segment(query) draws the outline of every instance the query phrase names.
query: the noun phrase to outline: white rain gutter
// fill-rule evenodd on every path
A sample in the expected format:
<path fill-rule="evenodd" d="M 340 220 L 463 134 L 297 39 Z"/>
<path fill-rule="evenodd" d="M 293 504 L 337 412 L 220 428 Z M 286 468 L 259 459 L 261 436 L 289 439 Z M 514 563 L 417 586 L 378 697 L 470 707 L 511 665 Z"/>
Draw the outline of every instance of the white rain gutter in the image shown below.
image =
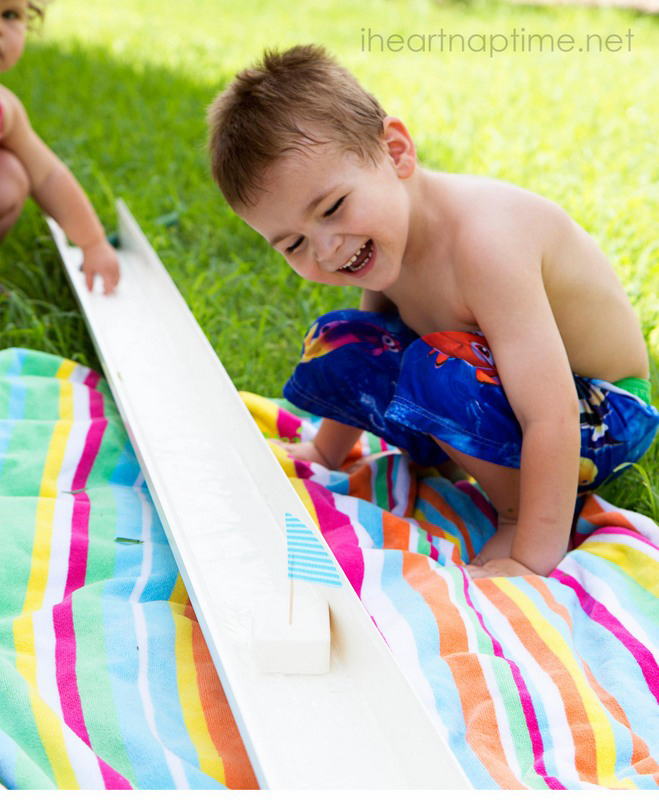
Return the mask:
<path fill-rule="evenodd" d="M 54 220 L 48 222 L 89 329 L 105 375 L 128 432 L 261 788 L 276 789 L 454 789 L 471 787 L 445 739 L 405 676 L 333 556 L 344 585 L 313 588 L 330 606 L 332 640 L 330 672 L 323 675 L 260 674 L 252 660 L 249 647 L 252 616 L 257 602 L 270 592 L 286 588 L 284 513 L 292 513 L 318 535 L 318 530 L 246 408 L 224 368 L 154 250 L 122 201 L 118 201 L 121 281 L 113 296 L 103 296 L 98 285 L 91 294 L 85 288 L 80 251 L 70 246 Z"/>

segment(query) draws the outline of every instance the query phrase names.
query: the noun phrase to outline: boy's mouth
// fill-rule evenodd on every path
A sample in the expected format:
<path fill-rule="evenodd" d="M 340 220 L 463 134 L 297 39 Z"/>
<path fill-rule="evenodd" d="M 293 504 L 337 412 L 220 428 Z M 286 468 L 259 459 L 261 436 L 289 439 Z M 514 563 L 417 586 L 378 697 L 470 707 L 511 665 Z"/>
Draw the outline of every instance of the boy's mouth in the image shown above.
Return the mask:
<path fill-rule="evenodd" d="M 369 239 L 357 250 L 344 266 L 340 268 L 340 272 L 356 273 L 363 269 L 370 261 L 373 255 L 374 246 L 373 241 Z"/>

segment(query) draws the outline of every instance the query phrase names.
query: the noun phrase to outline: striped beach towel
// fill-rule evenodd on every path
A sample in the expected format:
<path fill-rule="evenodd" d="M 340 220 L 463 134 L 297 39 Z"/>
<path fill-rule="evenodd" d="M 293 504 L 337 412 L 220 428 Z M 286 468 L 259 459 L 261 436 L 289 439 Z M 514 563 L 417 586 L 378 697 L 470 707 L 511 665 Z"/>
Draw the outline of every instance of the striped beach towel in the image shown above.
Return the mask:
<path fill-rule="evenodd" d="M 577 547 L 566 556 L 549 578 L 533 576 L 472 581 L 463 567 L 495 530 L 495 511 L 474 484 L 463 482 L 453 485 L 433 472 L 411 469 L 409 460 L 370 434 L 363 434 L 342 471 L 330 471 L 318 465 L 291 460 L 276 444 L 273 449 L 405 673 L 445 734 L 475 788 L 573 789 L 595 787 L 656 789 L 659 782 L 659 670 L 657 664 L 659 636 L 658 574 L 659 527 L 645 516 L 615 508 L 597 496 L 589 499 L 578 523 Z M 252 394 L 241 393 L 265 436 L 312 438 L 319 421 L 283 402 L 278 404 Z M 365 463 L 350 471 L 350 463 L 362 458 Z"/>
<path fill-rule="evenodd" d="M 256 782 L 135 456 L 104 381 L 86 368 L 54 356 L 14 349 L 0 351 L 0 784 L 13 788 L 256 788 Z M 582 788 L 592 786 L 656 788 L 659 776 L 656 760 L 659 737 L 657 647 L 656 556 L 659 532 L 651 521 L 593 498 L 579 521 L 579 548 L 568 555 L 549 579 L 525 578 L 471 581 L 461 566 L 494 530 L 493 510 L 473 484 L 452 485 L 430 472 L 420 473 L 378 438 L 364 434 L 350 458 L 366 460 L 355 471 L 332 471 L 289 459 L 273 444 L 282 465 L 405 672 L 446 734 L 471 781 L 476 787 Z M 319 421 L 255 395 L 242 395 L 266 436 L 311 438 Z"/>
<path fill-rule="evenodd" d="M 96 373 L 59 357 L 18 349 L 0 350 L 0 784 L 10 788 L 73 789 L 257 788 L 254 776 L 164 533 L 132 449 L 106 385 Z"/>

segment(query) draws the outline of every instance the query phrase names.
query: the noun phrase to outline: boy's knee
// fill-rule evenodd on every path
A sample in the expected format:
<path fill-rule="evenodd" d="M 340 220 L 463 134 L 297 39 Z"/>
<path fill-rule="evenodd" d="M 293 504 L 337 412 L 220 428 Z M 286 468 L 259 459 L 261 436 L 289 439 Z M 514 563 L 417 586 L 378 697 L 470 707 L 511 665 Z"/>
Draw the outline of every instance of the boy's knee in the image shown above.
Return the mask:
<path fill-rule="evenodd" d="M 388 429 L 384 421 L 385 410 L 392 397 L 399 376 L 401 359 L 405 348 L 415 334 L 405 327 L 397 315 L 388 315 L 354 309 L 347 309 L 324 314 L 313 323 L 307 332 L 300 361 L 284 388 L 284 396 L 295 405 L 323 417 L 329 417 L 343 423 L 370 430 L 387 439 Z"/>
<path fill-rule="evenodd" d="M 465 365 L 479 383 L 484 383 L 496 386 L 502 386 L 494 361 L 492 353 L 484 336 L 478 332 L 450 331 L 441 331 L 421 337 L 423 342 L 428 349 L 428 355 L 437 369 L 446 365 Z"/>
<path fill-rule="evenodd" d="M 504 405 L 507 414 L 509 408 L 487 344 L 481 335 L 458 332 L 444 332 L 424 336 L 415 342 L 406 353 L 402 363 L 401 380 L 398 393 L 408 397 L 416 404 L 452 422 L 464 422 L 466 416 L 474 416 L 474 422 L 485 413 L 499 413 Z"/>
<path fill-rule="evenodd" d="M 18 158 L 8 151 L 0 149 L 0 220 L 5 217 L 18 215 L 30 192 L 30 182 L 27 172 Z"/>
<path fill-rule="evenodd" d="M 502 387 L 484 340 L 480 337 L 470 334 L 449 332 L 421 338 L 409 347 L 404 356 L 399 380 L 393 400 L 387 411 L 387 418 L 407 427 L 436 437 L 440 443 L 451 445 L 458 451 L 505 467 L 518 468 L 521 445 L 521 429 Z"/>

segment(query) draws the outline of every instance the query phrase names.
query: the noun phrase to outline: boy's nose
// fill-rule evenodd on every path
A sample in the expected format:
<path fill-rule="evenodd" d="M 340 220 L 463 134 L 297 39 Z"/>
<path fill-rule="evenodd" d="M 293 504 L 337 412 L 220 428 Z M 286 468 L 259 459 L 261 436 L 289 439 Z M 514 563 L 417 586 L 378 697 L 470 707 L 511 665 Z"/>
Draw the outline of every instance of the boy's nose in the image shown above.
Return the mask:
<path fill-rule="evenodd" d="M 331 271 L 341 266 L 337 261 L 340 256 L 342 242 L 342 238 L 338 233 L 317 238 L 314 243 L 314 253 L 317 261 L 322 268 Z"/>

